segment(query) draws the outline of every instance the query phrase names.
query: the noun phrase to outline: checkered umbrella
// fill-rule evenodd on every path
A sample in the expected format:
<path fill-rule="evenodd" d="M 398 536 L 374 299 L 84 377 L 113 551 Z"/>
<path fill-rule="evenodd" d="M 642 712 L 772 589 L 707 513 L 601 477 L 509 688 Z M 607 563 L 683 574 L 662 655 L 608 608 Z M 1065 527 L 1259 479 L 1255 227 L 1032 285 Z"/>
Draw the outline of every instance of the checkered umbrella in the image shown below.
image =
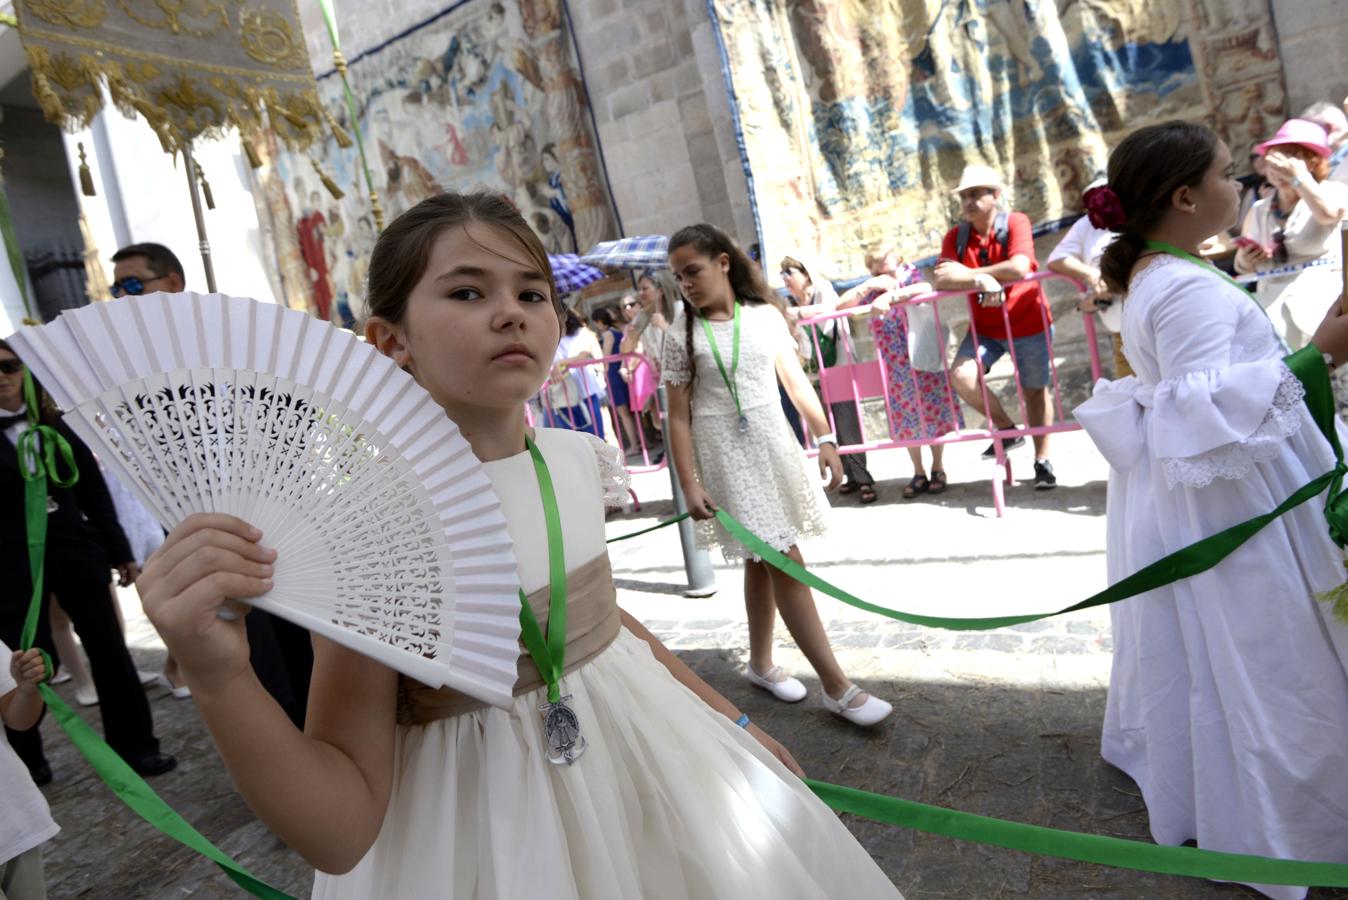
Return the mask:
<path fill-rule="evenodd" d="M 558 291 L 564 293 L 578 290 L 605 277 L 603 272 L 591 265 L 582 262 L 577 254 L 550 254 L 549 258 Z"/>
<path fill-rule="evenodd" d="M 668 267 L 668 238 L 663 235 L 647 235 L 600 242 L 581 257 L 582 261 L 591 265 L 610 268 L 622 268 L 639 269 Z"/>

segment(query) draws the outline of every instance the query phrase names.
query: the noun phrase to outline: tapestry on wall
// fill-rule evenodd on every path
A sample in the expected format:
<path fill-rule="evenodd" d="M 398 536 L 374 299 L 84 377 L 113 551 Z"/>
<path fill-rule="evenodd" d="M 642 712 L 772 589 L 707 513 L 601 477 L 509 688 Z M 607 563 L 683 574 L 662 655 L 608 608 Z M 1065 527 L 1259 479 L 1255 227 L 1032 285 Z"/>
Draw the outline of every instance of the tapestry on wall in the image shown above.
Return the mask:
<path fill-rule="evenodd" d="M 857 273 L 864 248 L 891 241 L 913 260 L 931 255 L 959 212 L 949 192 L 965 164 L 986 163 L 1000 170 L 1011 186 L 1009 201 L 1041 225 L 1080 210 L 1080 194 L 1122 135 L 1140 126 L 1176 118 L 1208 121 L 1225 137 L 1240 165 L 1251 145 L 1275 132 L 1285 112 L 1284 86 L 1268 0 L 792 0 L 708 0 L 726 52 L 728 84 L 735 98 L 766 258 L 811 253 L 838 274 Z"/>
<path fill-rule="evenodd" d="M 583 85 L 570 49 L 572 45 L 560 0 L 466 0 L 388 43 L 354 57 L 348 66 L 375 186 L 389 221 L 423 199 L 447 190 L 496 189 L 510 197 L 551 252 L 577 253 L 619 234 L 603 182 Z M 299 156 L 275 145 L 267 147 L 255 197 L 270 228 L 278 265 L 278 294 L 289 304 L 348 327 L 363 314 L 364 281 L 375 234 L 357 152 L 330 139 L 315 152 Z M 334 113 L 346 109 L 337 77 L 319 78 L 320 95 Z M 315 156 L 345 196 L 338 200 L 324 186 L 309 156 Z"/>

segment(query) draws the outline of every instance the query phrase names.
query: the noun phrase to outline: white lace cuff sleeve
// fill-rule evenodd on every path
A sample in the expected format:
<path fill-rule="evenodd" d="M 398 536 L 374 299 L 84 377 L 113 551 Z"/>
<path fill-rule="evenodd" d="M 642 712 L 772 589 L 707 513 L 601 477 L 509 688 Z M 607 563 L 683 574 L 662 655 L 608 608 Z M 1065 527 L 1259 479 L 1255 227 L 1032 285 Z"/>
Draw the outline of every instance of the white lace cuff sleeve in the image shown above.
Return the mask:
<path fill-rule="evenodd" d="M 1190 453 L 1175 453 L 1187 443 L 1192 444 L 1196 427 L 1204 423 L 1184 416 L 1186 404 L 1180 403 L 1171 408 L 1163 402 L 1161 384 L 1158 388 L 1151 429 L 1152 446 L 1161 463 L 1169 487 L 1180 485 L 1203 488 L 1217 478 L 1232 480 L 1243 478 L 1254 465 L 1274 459 L 1280 452 L 1282 443 L 1300 429 L 1302 420 L 1300 408 L 1304 398 L 1304 386 L 1280 360 L 1238 365 L 1231 369 L 1250 367 L 1268 368 L 1269 372 L 1246 386 L 1250 391 L 1239 411 L 1227 409 L 1224 424 L 1235 427 L 1242 418 L 1248 424 L 1253 413 L 1259 415 L 1258 421 L 1244 436 Z M 1213 383 L 1221 373 L 1194 373 L 1171 381 L 1189 380 L 1187 387 L 1191 393 L 1196 386 L 1191 381 L 1197 377 L 1208 381 L 1210 405 L 1221 406 L 1222 383 Z M 1271 391 L 1259 389 L 1271 378 L 1275 378 Z M 1188 439 L 1176 437 L 1188 431 Z"/>
<path fill-rule="evenodd" d="M 630 475 L 626 469 L 621 451 L 617 448 L 589 433 L 581 432 L 587 439 L 594 453 L 600 481 L 603 502 L 606 508 L 620 507 L 629 499 Z"/>

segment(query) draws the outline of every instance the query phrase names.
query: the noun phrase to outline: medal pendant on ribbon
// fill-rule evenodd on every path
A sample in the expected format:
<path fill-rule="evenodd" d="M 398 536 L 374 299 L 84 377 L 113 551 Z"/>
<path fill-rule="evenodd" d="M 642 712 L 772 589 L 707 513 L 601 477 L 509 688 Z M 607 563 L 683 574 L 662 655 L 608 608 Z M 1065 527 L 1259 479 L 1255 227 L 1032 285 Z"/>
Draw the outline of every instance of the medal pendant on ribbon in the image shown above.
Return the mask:
<path fill-rule="evenodd" d="M 749 423 L 747 417 L 741 413 L 738 418 L 738 428 L 741 433 L 746 433 L 749 429 Z"/>
<path fill-rule="evenodd" d="M 575 761 L 586 749 L 586 740 L 581 736 L 578 717 L 568 704 L 571 695 L 562 696 L 557 702 L 545 702 L 538 707 L 543 716 L 543 724 L 549 762 L 557 765 L 568 765 Z"/>

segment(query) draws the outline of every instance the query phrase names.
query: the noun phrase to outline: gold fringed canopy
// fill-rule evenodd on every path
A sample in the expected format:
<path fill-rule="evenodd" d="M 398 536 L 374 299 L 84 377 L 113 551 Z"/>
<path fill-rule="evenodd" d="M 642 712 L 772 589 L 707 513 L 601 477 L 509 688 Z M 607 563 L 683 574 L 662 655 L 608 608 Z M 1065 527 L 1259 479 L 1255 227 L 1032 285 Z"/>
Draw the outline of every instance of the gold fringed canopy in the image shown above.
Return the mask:
<path fill-rule="evenodd" d="M 328 116 L 319 101 L 295 0 L 15 0 L 20 34 L 33 74 L 33 91 L 49 121 L 70 128 L 87 126 L 104 104 L 100 87 L 105 84 L 114 103 L 125 112 L 140 113 L 158 133 L 167 150 L 178 151 L 199 135 L 216 136 L 232 126 L 249 136 L 268 126 L 287 144 L 301 149 L 328 132 Z"/>

